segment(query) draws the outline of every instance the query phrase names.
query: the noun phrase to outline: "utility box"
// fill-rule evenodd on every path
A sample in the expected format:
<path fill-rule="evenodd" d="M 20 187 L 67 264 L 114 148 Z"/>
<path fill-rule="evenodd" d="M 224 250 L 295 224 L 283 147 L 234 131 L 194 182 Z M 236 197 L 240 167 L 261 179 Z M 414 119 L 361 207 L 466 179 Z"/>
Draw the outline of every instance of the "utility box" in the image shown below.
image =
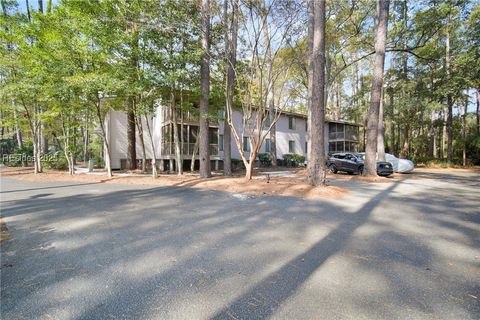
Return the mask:
<path fill-rule="evenodd" d="M 93 161 L 91 158 L 88 162 L 88 172 L 93 172 Z"/>

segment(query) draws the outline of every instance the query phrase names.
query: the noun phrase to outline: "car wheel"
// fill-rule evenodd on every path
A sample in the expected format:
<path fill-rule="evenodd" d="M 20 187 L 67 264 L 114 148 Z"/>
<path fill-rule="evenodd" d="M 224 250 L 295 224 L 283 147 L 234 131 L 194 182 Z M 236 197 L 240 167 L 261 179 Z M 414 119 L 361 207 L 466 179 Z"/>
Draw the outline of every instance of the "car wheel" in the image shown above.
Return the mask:
<path fill-rule="evenodd" d="M 363 175 L 363 171 L 364 167 L 362 166 L 361 165 L 358 169 L 358 171 L 359 175 Z"/>
<path fill-rule="evenodd" d="M 329 167 L 328 166 L 329 170 L 331 173 L 336 174 L 338 171 L 335 165 L 333 164 L 332 163 Z"/>

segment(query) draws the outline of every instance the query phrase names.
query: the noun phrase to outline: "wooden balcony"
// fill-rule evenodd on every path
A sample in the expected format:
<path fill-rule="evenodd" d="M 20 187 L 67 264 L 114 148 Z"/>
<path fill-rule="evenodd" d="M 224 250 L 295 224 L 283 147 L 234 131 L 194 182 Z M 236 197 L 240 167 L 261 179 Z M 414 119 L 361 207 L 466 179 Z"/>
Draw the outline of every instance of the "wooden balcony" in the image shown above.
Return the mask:
<path fill-rule="evenodd" d="M 199 121 L 199 115 L 198 110 L 179 110 L 179 109 L 175 111 L 177 123 L 179 123 L 183 120 L 183 123 L 198 123 Z M 171 108 L 167 108 L 165 106 L 162 110 L 162 123 L 173 122 L 173 112 Z"/>

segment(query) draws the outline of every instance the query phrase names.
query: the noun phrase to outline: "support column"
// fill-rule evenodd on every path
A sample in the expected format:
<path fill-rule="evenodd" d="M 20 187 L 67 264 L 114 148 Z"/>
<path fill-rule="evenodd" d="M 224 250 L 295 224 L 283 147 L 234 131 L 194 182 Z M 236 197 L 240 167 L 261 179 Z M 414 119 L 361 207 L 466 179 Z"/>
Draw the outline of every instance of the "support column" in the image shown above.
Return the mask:
<path fill-rule="evenodd" d="M 218 171 L 219 169 L 219 160 L 215 160 L 215 171 Z"/>
<path fill-rule="evenodd" d="M 169 171 L 172 172 L 174 171 L 174 161 L 173 159 L 169 159 Z"/>

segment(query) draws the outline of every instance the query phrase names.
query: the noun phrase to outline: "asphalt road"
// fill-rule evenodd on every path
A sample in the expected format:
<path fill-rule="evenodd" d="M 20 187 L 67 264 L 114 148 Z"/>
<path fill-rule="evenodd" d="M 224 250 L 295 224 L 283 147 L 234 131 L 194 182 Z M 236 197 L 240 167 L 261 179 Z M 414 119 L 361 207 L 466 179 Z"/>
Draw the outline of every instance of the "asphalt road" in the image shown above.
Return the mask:
<path fill-rule="evenodd" d="M 433 174 L 431 179 L 412 179 L 390 184 L 355 184 L 351 195 L 340 200 L 308 201 L 284 197 L 251 197 L 198 189 L 106 184 L 70 184 L 63 182 L 32 183 L 1 179 L 1 211 L 13 238 L 1 246 L 1 319 L 367 319 L 480 319 L 480 174 L 464 173 L 439 176 Z"/>

